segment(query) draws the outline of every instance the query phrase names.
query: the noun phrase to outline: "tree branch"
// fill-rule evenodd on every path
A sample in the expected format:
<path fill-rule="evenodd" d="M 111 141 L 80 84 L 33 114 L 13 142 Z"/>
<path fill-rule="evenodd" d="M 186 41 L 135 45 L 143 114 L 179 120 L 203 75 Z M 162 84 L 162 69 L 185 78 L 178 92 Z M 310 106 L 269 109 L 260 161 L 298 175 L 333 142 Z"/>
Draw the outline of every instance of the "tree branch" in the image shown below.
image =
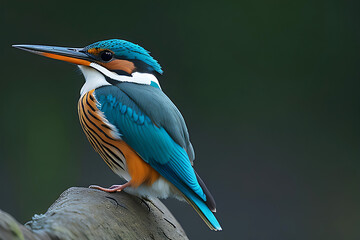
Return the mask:
<path fill-rule="evenodd" d="M 91 240 L 110 239 L 188 239 L 185 233 L 180 225 L 165 206 L 157 199 L 142 199 L 123 192 L 115 193 L 107 193 L 97 190 L 85 188 L 72 187 L 64 192 L 50 207 L 45 214 L 38 215 L 34 215 L 31 221 L 23 225 L 19 224 L 16 220 L 6 213 L 0 210 L 0 239 L 20 239 L 41 240 L 64 239 L 87 239 Z"/>

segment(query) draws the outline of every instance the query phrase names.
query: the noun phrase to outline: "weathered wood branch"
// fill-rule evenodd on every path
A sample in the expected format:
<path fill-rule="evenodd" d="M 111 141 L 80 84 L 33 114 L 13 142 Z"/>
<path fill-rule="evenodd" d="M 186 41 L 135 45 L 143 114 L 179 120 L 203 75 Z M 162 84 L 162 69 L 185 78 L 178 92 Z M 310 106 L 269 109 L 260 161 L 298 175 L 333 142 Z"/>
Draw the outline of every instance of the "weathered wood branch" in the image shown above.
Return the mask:
<path fill-rule="evenodd" d="M 35 215 L 32 220 L 24 225 L 20 224 L 12 217 L 8 214 L 0 210 L 0 239 L 18 239 L 41 240 L 64 239 L 88 239 L 92 240 L 109 239 L 188 239 L 185 233 L 180 225 L 165 206 L 157 199 L 148 200 L 139 198 L 123 192 L 115 193 L 107 193 L 93 189 L 73 187 L 65 191 L 50 207 L 45 214 Z"/>

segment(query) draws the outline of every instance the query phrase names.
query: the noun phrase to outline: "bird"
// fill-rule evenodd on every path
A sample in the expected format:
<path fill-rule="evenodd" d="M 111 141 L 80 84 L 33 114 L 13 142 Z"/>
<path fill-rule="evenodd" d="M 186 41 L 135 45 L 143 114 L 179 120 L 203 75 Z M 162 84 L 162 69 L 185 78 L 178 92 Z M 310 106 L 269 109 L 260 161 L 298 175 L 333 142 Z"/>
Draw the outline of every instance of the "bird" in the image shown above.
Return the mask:
<path fill-rule="evenodd" d="M 144 48 L 139 45 L 126 40 L 116 39 L 110 39 L 96 42 L 81 48 L 40 45 L 12 45 L 13 47 L 46 57 L 71 63 L 77 65 L 85 78 L 85 82 L 80 91 L 80 98 L 78 102 L 78 113 L 81 126 L 87 138 L 92 146 L 114 173 L 124 179 L 126 183 L 119 185 L 113 185 L 109 188 L 93 185 L 89 187 L 111 193 L 125 190 L 141 197 L 174 198 L 187 201 L 195 210 L 211 230 L 219 231 L 223 230 L 215 216 L 216 204 L 213 197 L 203 181 L 195 170 L 193 165 L 195 157 L 194 149 L 190 141 L 189 134 L 184 118 L 176 106 L 163 91 L 158 79 L 163 73 L 162 67 Z"/>

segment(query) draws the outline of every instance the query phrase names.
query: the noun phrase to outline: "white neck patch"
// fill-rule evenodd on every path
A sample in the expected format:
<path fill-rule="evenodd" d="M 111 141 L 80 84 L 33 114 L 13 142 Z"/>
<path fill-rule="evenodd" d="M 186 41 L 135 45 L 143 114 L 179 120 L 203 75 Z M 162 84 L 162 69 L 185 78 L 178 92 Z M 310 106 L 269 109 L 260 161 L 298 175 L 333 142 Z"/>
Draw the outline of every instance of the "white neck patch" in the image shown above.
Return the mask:
<path fill-rule="evenodd" d="M 78 66 L 82 72 L 85 78 L 85 83 L 82 87 L 80 91 L 81 96 L 90 91 L 101 86 L 110 85 L 112 85 L 111 84 L 107 82 L 103 74 L 102 74 L 98 71 L 90 67 L 81 65 L 78 65 Z"/>
<path fill-rule="evenodd" d="M 110 71 L 104 67 L 96 63 L 90 63 L 90 67 L 81 65 L 78 65 L 83 74 L 85 78 L 85 83 L 81 89 L 80 94 L 83 95 L 89 91 L 101 86 L 112 85 L 106 81 L 105 76 L 117 81 L 122 82 L 129 82 L 148 85 L 157 84 L 161 89 L 158 79 L 154 75 L 147 73 L 143 73 L 135 72 L 130 76 L 119 75 L 115 73 Z"/>

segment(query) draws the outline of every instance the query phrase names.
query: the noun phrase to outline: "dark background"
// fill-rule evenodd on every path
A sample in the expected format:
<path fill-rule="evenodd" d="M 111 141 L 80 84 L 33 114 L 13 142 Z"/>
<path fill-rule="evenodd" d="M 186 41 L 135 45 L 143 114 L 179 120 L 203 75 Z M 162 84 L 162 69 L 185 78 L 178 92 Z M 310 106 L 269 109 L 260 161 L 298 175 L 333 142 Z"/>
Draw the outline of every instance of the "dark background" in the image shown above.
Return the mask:
<path fill-rule="evenodd" d="M 0 208 L 24 223 L 35 213 L 43 213 L 58 196 L 69 187 L 96 184 L 108 186 L 122 181 L 111 171 L 91 147 L 81 129 L 77 115 L 77 103 L 83 78 L 75 66 L 41 57 L 11 48 L 11 44 L 42 44 L 81 47 L 96 41 L 112 38 L 126 39 L 139 44 L 150 51 L 163 67 L 165 73 L 160 79 L 163 89 L 177 105 L 186 119 L 196 154 L 196 168 L 211 190 L 217 202 L 217 216 L 224 230 L 219 233 L 210 231 L 190 206 L 175 200 L 164 201 L 192 239 L 360 239 L 360 96 L 359 43 L 360 1 L 307 0 L 279 1 L 258 0 L 252 1 L 104 1 L 4 1 L 0 2 L 0 68 L 0 110 Z"/>

